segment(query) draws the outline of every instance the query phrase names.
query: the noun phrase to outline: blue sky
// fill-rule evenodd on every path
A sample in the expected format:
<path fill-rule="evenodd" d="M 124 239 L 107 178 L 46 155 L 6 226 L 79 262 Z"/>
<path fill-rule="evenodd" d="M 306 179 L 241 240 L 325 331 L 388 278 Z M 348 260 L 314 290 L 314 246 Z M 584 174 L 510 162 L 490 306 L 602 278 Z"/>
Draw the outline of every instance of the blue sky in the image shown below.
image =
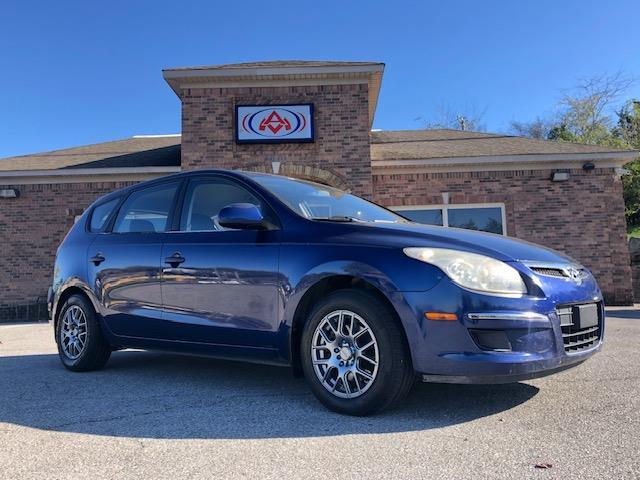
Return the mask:
<path fill-rule="evenodd" d="M 443 106 L 454 110 L 484 112 L 483 121 L 489 131 L 507 132 L 510 120 L 526 120 L 552 113 L 560 94 L 582 77 L 621 71 L 640 79 L 640 39 L 637 33 L 640 4 L 637 0 L 592 1 L 588 0 L 489 1 L 304 1 L 274 0 L 223 2 L 53 1 L 3 0 L 0 13 L 0 157 L 36 152 L 127 137 L 136 134 L 177 133 L 180 129 L 180 106 L 177 98 L 162 79 L 161 68 L 276 59 L 374 60 L 387 63 L 374 128 L 409 129 L 422 127 L 417 117 L 431 118 Z M 640 97 L 640 81 L 630 90 L 628 96 Z"/>

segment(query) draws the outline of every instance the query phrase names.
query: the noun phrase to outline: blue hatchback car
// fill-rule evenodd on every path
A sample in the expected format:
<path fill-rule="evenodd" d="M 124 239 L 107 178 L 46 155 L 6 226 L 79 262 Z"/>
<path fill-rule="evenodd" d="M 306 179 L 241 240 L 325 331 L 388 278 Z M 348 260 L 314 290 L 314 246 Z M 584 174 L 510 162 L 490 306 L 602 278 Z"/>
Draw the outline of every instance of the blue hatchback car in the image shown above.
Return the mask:
<path fill-rule="evenodd" d="M 267 174 L 216 170 L 185 172 L 132 186 L 101 197 L 88 209 L 67 235 L 58 251 L 49 302 L 60 357 L 65 367 L 76 372 L 103 368 L 113 351 L 125 348 L 157 349 L 289 366 L 305 376 L 311 390 L 326 407 L 345 414 L 364 415 L 383 410 L 404 398 L 416 378 L 429 382 L 478 383 L 515 382 L 550 374 L 581 363 L 600 349 L 603 337 L 604 309 L 601 293 L 591 273 L 571 258 L 546 248 L 494 234 L 417 224 L 361 198 L 324 185 Z"/>

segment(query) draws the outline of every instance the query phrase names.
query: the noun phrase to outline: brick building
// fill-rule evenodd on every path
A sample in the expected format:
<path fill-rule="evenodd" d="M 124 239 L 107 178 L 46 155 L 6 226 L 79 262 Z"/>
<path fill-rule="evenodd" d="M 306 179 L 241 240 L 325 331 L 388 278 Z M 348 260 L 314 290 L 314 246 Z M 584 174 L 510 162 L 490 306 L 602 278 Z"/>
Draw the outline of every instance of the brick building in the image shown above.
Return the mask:
<path fill-rule="evenodd" d="M 187 169 L 214 167 L 265 171 L 318 181 L 346 189 L 397 210 L 420 222 L 491 231 L 539 243 L 568 253 L 595 272 L 609 304 L 629 304 L 633 298 L 620 175 L 622 165 L 637 157 L 638 152 L 493 134 L 449 130 L 371 131 L 384 67 L 382 63 L 356 62 L 268 62 L 166 70 L 163 76 L 182 102 L 182 135 L 141 136 L 128 139 L 0 160 L 0 249 L 4 264 L 0 272 L 0 319 L 42 316 L 56 248 L 77 215 L 99 195 L 128 184 Z M 251 123 L 259 112 L 278 109 L 305 125 L 292 127 L 289 119 L 277 116 L 259 123 L 263 133 L 278 132 L 263 141 Z M 284 131 L 311 132 L 309 136 L 292 141 L 276 136 Z M 258 139 L 241 142 L 240 128 Z M 304 107 L 309 113 L 309 125 L 300 113 Z M 249 109 L 243 119 L 240 108 Z"/>

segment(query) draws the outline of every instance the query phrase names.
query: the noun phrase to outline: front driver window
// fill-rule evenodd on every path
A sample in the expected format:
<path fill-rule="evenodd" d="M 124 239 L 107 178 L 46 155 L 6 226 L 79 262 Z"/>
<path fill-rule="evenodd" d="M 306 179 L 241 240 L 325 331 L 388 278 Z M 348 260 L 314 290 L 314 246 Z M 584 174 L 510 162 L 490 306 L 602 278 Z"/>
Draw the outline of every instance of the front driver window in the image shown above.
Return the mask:
<path fill-rule="evenodd" d="M 233 203 L 250 203 L 255 205 L 266 215 L 263 202 L 245 188 L 231 181 L 220 178 L 200 179 L 191 181 L 188 186 L 181 215 L 180 226 L 180 231 L 224 231 L 229 229 L 221 226 L 218 222 L 218 215 L 221 209 Z"/>

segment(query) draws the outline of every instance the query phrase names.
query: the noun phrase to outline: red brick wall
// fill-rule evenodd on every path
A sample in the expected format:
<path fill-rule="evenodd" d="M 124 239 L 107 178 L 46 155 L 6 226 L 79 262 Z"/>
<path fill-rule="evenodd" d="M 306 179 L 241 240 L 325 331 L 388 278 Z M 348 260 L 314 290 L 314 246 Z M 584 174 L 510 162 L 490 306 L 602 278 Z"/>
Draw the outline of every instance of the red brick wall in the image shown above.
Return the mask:
<path fill-rule="evenodd" d="M 46 300 L 46 294 L 51 282 L 55 255 L 58 246 L 73 223 L 75 216 L 79 214 L 99 196 L 129 184 L 122 182 L 30 185 L 4 185 L 0 188 L 17 188 L 21 195 L 16 199 L 0 199 L 0 256 L 2 263 L 0 270 L 0 317 L 9 305 L 17 304 L 24 305 Z"/>
<path fill-rule="evenodd" d="M 501 202 L 505 204 L 507 227 L 507 233 L 511 236 L 541 244 L 569 254 L 594 272 L 608 304 L 627 304 L 632 302 L 633 296 L 621 182 L 611 169 L 597 169 L 590 172 L 572 169 L 570 180 L 565 182 L 550 182 L 550 171 L 516 171 L 387 175 L 375 174 L 373 178 L 374 200 L 388 206 L 442 204 L 442 192 L 450 192 L 450 203 L 484 203 Z"/>
<path fill-rule="evenodd" d="M 632 299 L 631 272 L 624 220 L 621 182 L 610 169 L 592 171 L 572 170 L 570 181 L 558 183 L 549 182 L 549 171 L 453 173 L 396 175 L 373 175 L 374 200 L 387 205 L 442 204 L 442 192 L 450 192 L 450 203 L 478 203 L 503 202 L 506 208 L 507 230 L 509 235 L 542 244 L 570 254 L 591 269 L 597 278 L 609 304 L 630 303 Z M 72 224 L 75 216 L 101 195 L 131 183 L 117 182 L 37 185 L 4 185 L 0 188 L 17 188 L 20 192 L 20 198 L 0 200 L 0 258 L 4 259 L 0 273 L 0 315 L 13 315 L 7 306 L 33 304 L 39 299 L 43 301 L 50 283 L 56 248 Z"/>
<path fill-rule="evenodd" d="M 369 139 L 368 86 L 364 84 L 350 85 L 342 85 L 282 87 L 185 89 L 182 93 L 182 165 L 184 169 L 205 168 L 246 168 L 258 165 L 270 165 L 274 161 L 282 162 L 284 170 L 308 166 L 330 172 L 341 179 L 341 183 L 360 195 L 371 196 L 371 172 Z M 314 103 L 315 142 L 296 144 L 236 144 L 234 138 L 235 104 L 284 104 L 288 103 Z"/>

